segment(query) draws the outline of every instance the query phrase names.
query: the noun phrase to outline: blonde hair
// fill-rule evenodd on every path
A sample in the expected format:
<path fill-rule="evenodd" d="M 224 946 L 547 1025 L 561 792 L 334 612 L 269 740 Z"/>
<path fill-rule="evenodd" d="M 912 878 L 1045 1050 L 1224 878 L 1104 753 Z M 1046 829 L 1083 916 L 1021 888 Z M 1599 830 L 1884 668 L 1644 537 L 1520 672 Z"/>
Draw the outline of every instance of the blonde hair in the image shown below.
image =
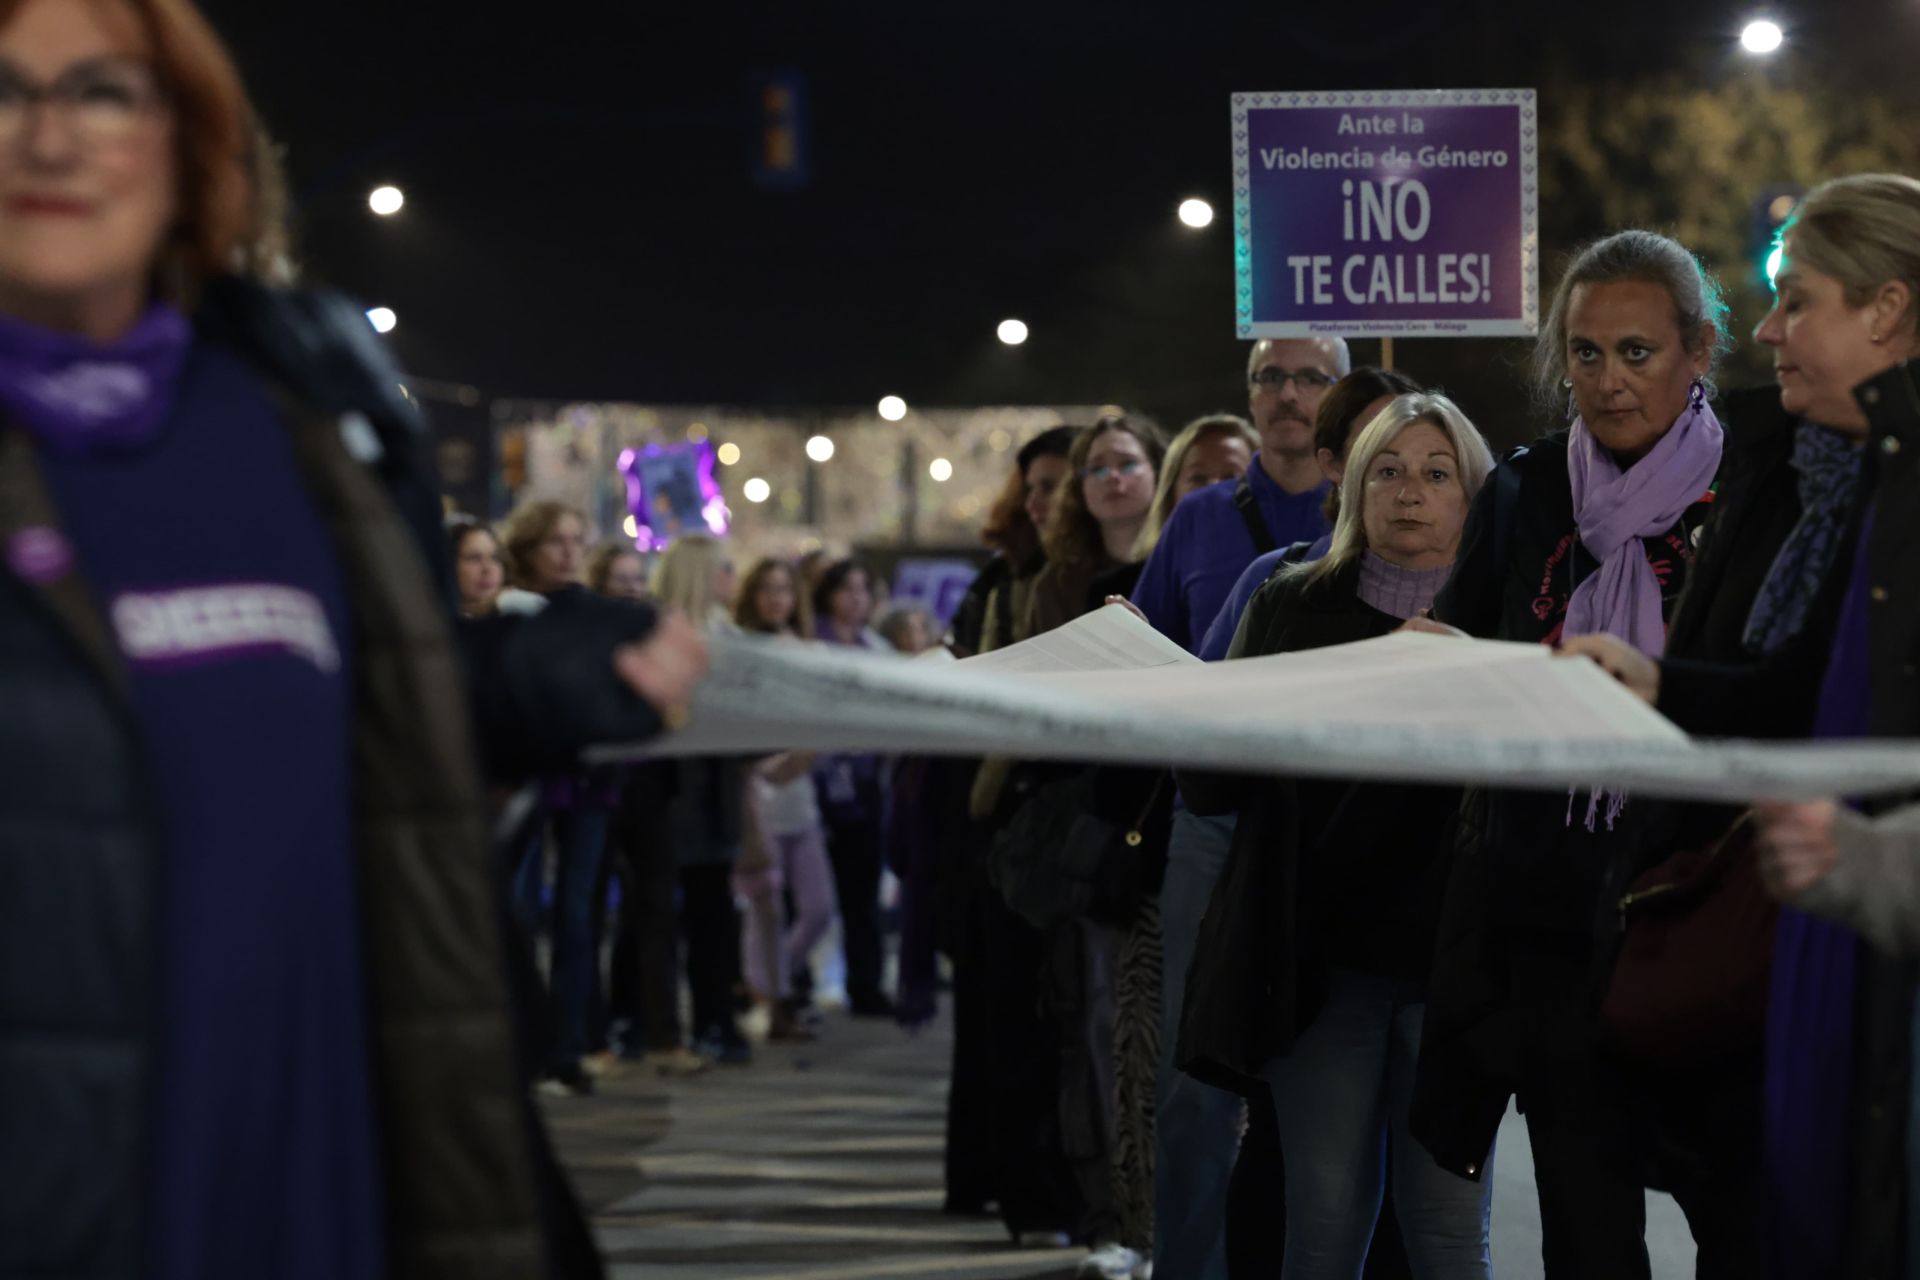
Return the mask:
<path fill-rule="evenodd" d="M 1849 306 L 1864 307 L 1876 291 L 1889 282 L 1902 282 L 1920 303 L 1920 181 L 1898 174 L 1860 174 L 1828 181 L 1808 194 L 1787 222 L 1781 236 L 1793 239 L 1793 259 L 1839 281 Z M 1912 302 L 1904 321 L 1915 318 Z"/>
<path fill-rule="evenodd" d="M 715 620 L 716 614 L 724 617 L 727 602 L 716 598 L 713 591 L 714 574 L 727 559 L 725 547 L 718 539 L 706 534 L 688 533 L 676 538 L 656 563 L 650 591 L 661 608 L 678 609 L 695 625 L 704 626 Z"/>
<path fill-rule="evenodd" d="M 1494 456 L 1477 428 L 1448 397 L 1435 393 L 1400 395 L 1362 430 L 1349 450 L 1346 471 L 1357 491 L 1377 455 L 1385 451 L 1403 430 L 1418 422 L 1430 423 L 1448 437 L 1459 463 L 1459 479 L 1469 504 L 1494 467 Z M 1325 579 L 1357 560 L 1368 547 L 1362 501 L 1342 501 L 1328 554 L 1322 559 L 1287 570 L 1310 582 Z"/>
<path fill-rule="evenodd" d="M 513 586 L 533 590 L 532 558 L 539 545 L 547 539 L 562 519 L 570 516 L 579 521 L 584 532 L 587 520 L 580 510 L 566 503 L 552 500 L 540 500 L 524 504 L 511 513 L 502 526 L 500 537 L 505 553 L 509 581 Z"/>
<path fill-rule="evenodd" d="M 1241 417 L 1229 414 L 1216 414 L 1197 419 L 1185 426 L 1168 448 L 1158 477 L 1155 495 L 1132 553 L 1135 561 L 1143 561 L 1150 556 L 1177 503 L 1177 486 L 1186 455 L 1204 439 L 1216 436 L 1231 435 L 1243 441 L 1251 452 L 1259 448 L 1259 438 L 1251 424 Z"/>

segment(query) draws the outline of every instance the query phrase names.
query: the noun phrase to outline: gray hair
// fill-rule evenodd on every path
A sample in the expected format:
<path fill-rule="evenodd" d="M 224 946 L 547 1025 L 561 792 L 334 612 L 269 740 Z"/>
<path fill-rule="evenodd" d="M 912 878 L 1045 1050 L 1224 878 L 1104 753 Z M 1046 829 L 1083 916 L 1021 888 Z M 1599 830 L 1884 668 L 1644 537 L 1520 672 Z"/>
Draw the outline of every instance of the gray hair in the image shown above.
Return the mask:
<path fill-rule="evenodd" d="M 1336 377 L 1344 377 L 1352 370 L 1350 349 L 1345 339 L 1340 337 L 1298 339 L 1304 341 L 1329 343 L 1333 350 Z M 1255 341 L 1250 348 L 1247 367 L 1247 375 L 1249 382 L 1260 367 L 1260 362 L 1274 342 L 1287 339 L 1266 338 Z"/>
<path fill-rule="evenodd" d="M 1448 437 L 1459 463 L 1459 479 L 1469 504 L 1495 466 L 1493 455 L 1482 434 L 1451 399 L 1441 394 L 1423 392 L 1399 396 L 1362 429 L 1349 450 L 1346 474 L 1352 478 L 1347 487 L 1357 493 L 1376 456 L 1387 449 L 1406 428 L 1418 422 L 1430 423 Z M 1328 554 L 1320 560 L 1302 564 L 1288 571 L 1310 582 L 1328 577 L 1359 558 L 1368 547 L 1362 500 L 1341 501 Z"/>
<path fill-rule="evenodd" d="M 1564 383 L 1568 376 L 1567 317 L 1572 291 L 1578 286 L 1631 282 L 1649 283 L 1665 288 L 1673 302 L 1675 319 L 1686 352 L 1697 355 L 1704 347 L 1712 353 L 1705 385 L 1712 394 L 1711 372 L 1732 345 L 1728 324 L 1729 309 L 1718 282 L 1685 246 L 1666 236 L 1642 229 L 1620 231 L 1585 246 L 1573 257 L 1556 290 L 1536 344 L 1532 364 L 1534 389 L 1543 410 L 1556 410 L 1565 402 Z"/>

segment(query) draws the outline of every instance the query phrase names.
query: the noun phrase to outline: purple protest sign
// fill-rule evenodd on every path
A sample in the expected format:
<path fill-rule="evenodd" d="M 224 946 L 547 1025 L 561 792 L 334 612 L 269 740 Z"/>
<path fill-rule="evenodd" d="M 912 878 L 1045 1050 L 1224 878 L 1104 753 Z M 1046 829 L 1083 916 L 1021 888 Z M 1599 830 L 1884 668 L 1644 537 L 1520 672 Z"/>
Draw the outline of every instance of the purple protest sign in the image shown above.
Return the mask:
<path fill-rule="evenodd" d="M 1235 189 L 1236 331 L 1243 338 L 1314 336 L 1528 336 L 1538 330 L 1537 125 L 1533 90 L 1424 91 L 1235 94 L 1232 100 Z"/>

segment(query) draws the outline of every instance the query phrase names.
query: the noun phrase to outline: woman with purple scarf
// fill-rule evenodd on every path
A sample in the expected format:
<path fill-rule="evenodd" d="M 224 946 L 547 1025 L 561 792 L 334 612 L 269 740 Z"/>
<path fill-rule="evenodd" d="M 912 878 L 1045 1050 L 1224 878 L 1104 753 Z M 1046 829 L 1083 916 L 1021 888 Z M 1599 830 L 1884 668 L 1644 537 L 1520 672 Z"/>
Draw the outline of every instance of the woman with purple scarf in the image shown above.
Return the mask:
<path fill-rule="evenodd" d="M 0 1276 L 167 1280 L 599 1275 L 594 1247 L 533 1110 L 514 1022 L 512 945 L 488 834 L 482 760 L 500 784 L 561 765 L 593 741 L 650 735 L 682 711 L 705 644 L 641 606 L 475 621 L 469 668 L 455 642 L 453 582 L 422 422 L 360 307 L 338 297 L 289 291 L 273 159 L 228 52 L 189 0 L 0 0 Z"/>
<path fill-rule="evenodd" d="M 1920 366 L 1915 304 L 1920 301 L 1920 182 L 1900 175 L 1862 175 L 1829 182 L 1808 195 L 1784 230 L 1777 299 L 1754 336 L 1772 349 L 1783 409 L 1845 438 L 1853 477 L 1830 516 L 1794 533 L 1755 608 L 1759 621 L 1785 620 L 1797 634 L 1760 660 L 1740 665 L 1660 661 L 1599 636 L 1568 646 L 1569 652 L 1594 658 L 1688 731 L 1708 736 L 1920 737 L 1915 671 L 1920 664 L 1920 591 L 1910 566 L 1920 535 Z M 1860 823 L 1826 806 L 1764 805 L 1757 809 L 1762 871 L 1784 904 L 1774 950 L 1766 1042 L 1765 1117 L 1766 1236 L 1776 1277 L 1793 1280 L 1909 1275 L 1916 1259 L 1911 1090 L 1914 1039 L 1912 955 L 1889 954 L 1870 888 L 1837 875 L 1843 846 L 1858 851 Z"/>
<path fill-rule="evenodd" d="M 1483 1177 L 1496 1132 L 1512 1098 L 1526 1115 L 1541 1207 L 1544 1264 L 1549 1280 L 1647 1278 L 1643 1191 L 1651 1143 L 1625 1079 L 1597 1047 L 1596 999 L 1611 956 L 1615 903 L 1641 852 L 1640 807 L 1627 796 L 1595 790 L 1563 797 L 1495 791 L 1470 793 L 1464 809 L 1469 835 L 1452 866 L 1433 970 L 1412 1115 L 1413 1132 L 1444 1167 L 1469 1177 Z M 1433 603 L 1437 622 L 1482 638 L 1557 644 L 1566 637 L 1605 631 L 1647 655 L 1662 653 L 1669 616 L 1688 575 L 1720 466 L 1723 434 L 1711 404 L 1709 378 L 1727 339 L 1720 291 L 1687 249 L 1662 235 L 1628 230 L 1591 244 L 1575 257 L 1557 289 L 1534 357 L 1541 397 L 1572 422 L 1506 458 L 1475 500 L 1451 580 Z"/>

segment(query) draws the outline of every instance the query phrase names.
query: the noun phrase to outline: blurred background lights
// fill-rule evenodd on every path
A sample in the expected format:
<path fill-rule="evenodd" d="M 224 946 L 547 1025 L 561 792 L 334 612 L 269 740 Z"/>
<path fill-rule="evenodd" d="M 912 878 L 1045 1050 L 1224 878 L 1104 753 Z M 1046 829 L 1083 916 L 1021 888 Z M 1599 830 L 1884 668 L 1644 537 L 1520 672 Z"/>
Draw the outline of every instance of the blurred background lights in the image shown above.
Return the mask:
<path fill-rule="evenodd" d="M 894 395 L 884 396 L 879 402 L 877 408 L 879 416 L 888 421 L 900 421 L 907 415 L 907 404 L 901 397 Z"/>
<path fill-rule="evenodd" d="M 739 462 L 741 455 L 741 450 L 737 444 L 730 442 L 725 442 L 718 446 L 716 452 L 717 460 L 723 465 L 732 466 Z"/>
<path fill-rule="evenodd" d="M 929 466 L 929 474 L 935 482 L 945 482 L 950 479 L 953 473 L 953 466 L 947 458 L 934 458 Z"/>
<path fill-rule="evenodd" d="M 394 330 L 397 324 L 397 314 L 391 309 L 383 306 L 369 309 L 366 313 L 367 318 L 372 326 L 378 333 L 387 334 Z"/>
<path fill-rule="evenodd" d="M 823 463 L 829 460 L 834 456 L 835 448 L 833 441 L 824 435 L 815 435 L 808 439 L 805 448 L 808 457 L 813 461 Z"/>
<path fill-rule="evenodd" d="M 405 202 L 404 194 L 397 187 L 390 185 L 383 185 L 370 192 L 368 204 L 372 212 L 381 217 L 388 217 L 400 211 Z"/>
<path fill-rule="evenodd" d="M 998 339 L 1005 345 L 1014 346 L 1023 344 L 1029 338 L 1029 330 L 1027 325 L 1019 319 L 1009 318 L 999 323 L 997 330 Z"/>
<path fill-rule="evenodd" d="M 1748 23 L 1741 32 L 1741 44 L 1747 52 L 1758 55 L 1764 55 L 1772 53 L 1780 48 L 1784 39 L 1784 33 L 1777 23 L 1764 19 L 1758 19 Z"/>
<path fill-rule="evenodd" d="M 744 483 L 742 492 L 748 501 L 756 504 L 765 502 L 771 496 L 771 488 L 767 481 L 759 477 L 754 477 L 749 479 Z"/>

